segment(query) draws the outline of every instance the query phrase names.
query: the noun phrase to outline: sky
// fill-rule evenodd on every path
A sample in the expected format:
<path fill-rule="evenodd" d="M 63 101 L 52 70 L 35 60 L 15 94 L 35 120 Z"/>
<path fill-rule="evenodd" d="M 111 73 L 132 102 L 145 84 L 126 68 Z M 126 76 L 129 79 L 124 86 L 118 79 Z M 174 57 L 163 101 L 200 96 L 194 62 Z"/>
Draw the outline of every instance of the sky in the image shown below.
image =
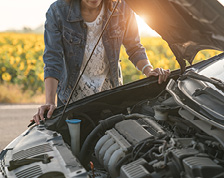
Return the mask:
<path fill-rule="evenodd" d="M 32 29 L 34 29 L 44 24 L 46 11 L 47 11 L 49 7 L 55 0 L 0 0 L 0 32 L 7 30 L 20 30 L 24 28 L 24 27 L 28 27 Z M 149 35 L 156 35 L 156 32 L 150 29 L 138 15 L 137 19 L 139 26 L 139 31 Z"/>
<path fill-rule="evenodd" d="M 3 31 L 9 29 L 14 29 L 18 30 L 23 28 L 24 27 L 29 27 L 33 29 L 38 27 L 39 26 L 44 23 L 45 19 L 45 14 L 51 3 L 52 3 L 56 0 L 0 0 L 0 31 Z"/>
<path fill-rule="evenodd" d="M 32 29 L 34 29 L 38 27 L 43 24 L 44 24 L 45 18 L 45 14 L 50 5 L 51 4 L 56 0 L 0 0 L 0 32 L 11 29 L 10 30 L 14 29 L 15 30 L 20 30 L 24 28 L 22 27 L 29 27 Z M 156 35 L 156 32 L 153 31 L 144 23 L 145 22 L 138 17 L 137 16 L 137 20 L 139 25 L 139 31 L 151 35 Z M 224 0 L 219 0 L 220 2 L 224 4 Z"/>

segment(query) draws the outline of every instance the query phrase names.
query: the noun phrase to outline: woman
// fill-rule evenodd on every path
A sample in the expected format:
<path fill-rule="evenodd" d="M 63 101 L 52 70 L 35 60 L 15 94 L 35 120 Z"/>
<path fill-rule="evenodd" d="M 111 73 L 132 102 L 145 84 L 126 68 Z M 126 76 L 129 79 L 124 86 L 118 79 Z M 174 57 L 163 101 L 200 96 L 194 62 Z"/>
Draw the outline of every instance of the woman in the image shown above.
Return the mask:
<path fill-rule="evenodd" d="M 47 116 L 49 119 L 56 107 L 55 102 L 56 92 L 58 97 L 58 106 L 66 103 L 71 91 L 86 63 L 95 45 L 106 22 L 116 2 L 109 0 L 73 0 L 67 1 L 63 0 L 59 0 L 52 4 L 46 14 L 45 31 L 44 40 L 45 38 L 45 49 L 43 58 L 45 63 L 44 72 L 46 96 L 46 103 L 39 108 L 37 114 L 33 115 L 33 119 L 38 125 L 40 119 L 44 120 L 43 112 L 48 111 Z M 77 88 L 72 97 L 72 101 L 77 100 L 89 95 L 118 86 L 122 83 L 122 79 L 119 61 L 120 48 L 123 43 L 131 61 L 137 69 L 142 71 L 147 77 L 152 76 L 158 76 L 158 82 L 160 83 L 166 80 L 171 71 L 159 68 L 153 69 L 140 42 L 136 20 L 133 12 L 124 1 L 120 2 L 107 27 L 79 83 Z"/>

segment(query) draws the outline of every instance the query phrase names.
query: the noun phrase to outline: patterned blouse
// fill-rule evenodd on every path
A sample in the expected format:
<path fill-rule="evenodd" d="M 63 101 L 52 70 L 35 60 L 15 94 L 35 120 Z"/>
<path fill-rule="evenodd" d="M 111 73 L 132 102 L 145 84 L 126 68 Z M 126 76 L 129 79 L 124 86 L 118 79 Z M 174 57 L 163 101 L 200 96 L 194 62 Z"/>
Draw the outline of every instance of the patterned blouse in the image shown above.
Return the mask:
<path fill-rule="evenodd" d="M 101 38 L 86 68 L 80 80 L 76 90 L 73 95 L 71 103 L 72 102 L 73 102 L 88 96 L 104 90 L 111 89 L 112 87 L 110 80 L 109 63 L 106 56 L 104 47 L 102 42 L 102 38 Z M 85 65 L 99 37 L 102 30 L 103 21 L 102 20 L 104 13 L 104 7 L 103 5 L 99 14 L 96 19 L 92 22 L 85 22 L 88 28 L 87 33 L 87 42 L 85 48 L 85 52 L 83 62 L 82 64 L 80 73 L 82 72 Z"/>

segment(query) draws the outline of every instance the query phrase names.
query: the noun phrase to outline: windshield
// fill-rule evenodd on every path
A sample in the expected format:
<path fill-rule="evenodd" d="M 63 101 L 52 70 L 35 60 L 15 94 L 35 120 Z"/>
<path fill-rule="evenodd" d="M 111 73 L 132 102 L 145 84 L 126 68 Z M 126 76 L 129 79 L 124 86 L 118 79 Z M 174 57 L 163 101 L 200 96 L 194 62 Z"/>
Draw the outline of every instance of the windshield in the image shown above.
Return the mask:
<path fill-rule="evenodd" d="M 199 72 L 198 73 L 205 76 L 210 78 L 211 77 L 221 80 L 223 83 L 224 81 L 224 58 L 221 59 L 223 60 L 215 61 L 214 63 L 203 69 Z M 206 83 L 206 84 L 215 90 L 220 91 L 218 92 L 222 94 L 223 96 L 224 94 L 224 93 L 216 88 L 214 85 L 207 82 Z"/>

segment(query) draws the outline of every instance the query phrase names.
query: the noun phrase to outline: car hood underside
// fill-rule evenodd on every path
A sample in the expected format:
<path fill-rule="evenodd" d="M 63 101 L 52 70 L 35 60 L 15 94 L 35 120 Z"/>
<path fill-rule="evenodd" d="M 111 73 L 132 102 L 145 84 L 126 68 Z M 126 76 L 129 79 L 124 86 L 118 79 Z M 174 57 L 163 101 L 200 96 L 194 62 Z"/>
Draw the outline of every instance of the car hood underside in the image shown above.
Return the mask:
<path fill-rule="evenodd" d="M 214 0 L 210 0 L 206 1 L 202 0 L 137 0 L 139 1 L 131 0 L 126 0 L 130 7 L 139 15 L 143 17 L 147 24 L 159 34 L 169 45 L 177 60 L 181 67 L 182 72 L 185 71 L 186 64 L 185 61 L 186 59 L 191 65 L 194 59 L 194 58 L 199 51 L 205 49 L 214 49 L 224 51 L 224 8 L 218 1 Z"/>

